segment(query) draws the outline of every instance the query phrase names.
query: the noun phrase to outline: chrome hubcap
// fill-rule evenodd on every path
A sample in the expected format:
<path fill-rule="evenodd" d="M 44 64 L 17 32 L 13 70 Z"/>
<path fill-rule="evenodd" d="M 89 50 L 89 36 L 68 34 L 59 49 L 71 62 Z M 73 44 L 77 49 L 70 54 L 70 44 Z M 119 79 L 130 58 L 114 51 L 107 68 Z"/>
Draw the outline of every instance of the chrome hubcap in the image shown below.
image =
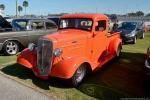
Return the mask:
<path fill-rule="evenodd" d="M 16 43 L 10 41 L 10 42 L 7 43 L 6 48 L 6 52 L 10 54 L 16 54 L 17 52 L 17 50 L 18 48 Z"/>
<path fill-rule="evenodd" d="M 81 82 L 85 75 L 85 68 L 84 67 L 80 67 L 80 69 L 79 67 L 75 75 L 75 79 L 77 83 Z"/>

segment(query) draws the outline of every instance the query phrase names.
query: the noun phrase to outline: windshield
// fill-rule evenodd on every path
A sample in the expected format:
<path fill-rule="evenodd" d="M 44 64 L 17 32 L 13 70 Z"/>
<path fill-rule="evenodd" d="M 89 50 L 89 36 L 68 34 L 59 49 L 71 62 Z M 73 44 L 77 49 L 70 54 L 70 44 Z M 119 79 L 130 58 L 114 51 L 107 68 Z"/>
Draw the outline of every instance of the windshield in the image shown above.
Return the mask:
<path fill-rule="evenodd" d="M 61 19 L 60 22 L 60 27 L 58 28 L 63 29 L 69 29 L 70 28 L 79 29 L 91 31 L 92 29 L 93 22 L 92 19 L 87 19 L 83 18 L 85 19 L 79 18 L 69 18 L 67 19 Z"/>
<path fill-rule="evenodd" d="M 136 28 L 136 24 L 138 23 L 135 22 L 123 22 L 119 28 L 118 29 L 133 30 Z"/>

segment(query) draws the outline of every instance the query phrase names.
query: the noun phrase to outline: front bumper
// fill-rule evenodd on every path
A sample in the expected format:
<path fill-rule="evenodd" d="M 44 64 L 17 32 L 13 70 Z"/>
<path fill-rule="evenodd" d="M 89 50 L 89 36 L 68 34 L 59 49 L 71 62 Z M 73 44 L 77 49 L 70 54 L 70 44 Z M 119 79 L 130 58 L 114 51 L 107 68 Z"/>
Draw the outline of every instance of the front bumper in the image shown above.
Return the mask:
<path fill-rule="evenodd" d="M 130 37 L 122 36 L 123 43 L 124 42 L 133 42 L 134 38 L 135 37 Z"/>
<path fill-rule="evenodd" d="M 2 50 L 3 44 L 4 43 L 0 43 L 0 52 Z"/>

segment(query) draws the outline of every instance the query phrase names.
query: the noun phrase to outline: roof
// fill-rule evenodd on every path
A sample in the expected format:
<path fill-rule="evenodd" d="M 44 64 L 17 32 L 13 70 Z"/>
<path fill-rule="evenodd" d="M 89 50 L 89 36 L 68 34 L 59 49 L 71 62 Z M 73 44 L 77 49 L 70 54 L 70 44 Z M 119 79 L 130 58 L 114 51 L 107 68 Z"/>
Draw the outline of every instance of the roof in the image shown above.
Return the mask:
<path fill-rule="evenodd" d="M 40 18 L 14 18 L 14 20 L 46 20 L 48 19 Z"/>
<path fill-rule="evenodd" d="M 16 18 L 15 20 L 14 18 L 12 22 L 19 21 L 31 21 L 29 20 L 37 21 L 41 21 L 50 22 L 54 24 L 56 24 L 53 20 L 41 18 Z"/>
<path fill-rule="evenodd" d="M 107 18 L 108 20 L 108 17 L 106 15 L 102 14 L 92 14 L 88 13 L 88 14 L 83 13 L 81 14 L 66 14 L 61 17 L 62 18 L 89 18 L 93 19 L 98 18 Z"/>

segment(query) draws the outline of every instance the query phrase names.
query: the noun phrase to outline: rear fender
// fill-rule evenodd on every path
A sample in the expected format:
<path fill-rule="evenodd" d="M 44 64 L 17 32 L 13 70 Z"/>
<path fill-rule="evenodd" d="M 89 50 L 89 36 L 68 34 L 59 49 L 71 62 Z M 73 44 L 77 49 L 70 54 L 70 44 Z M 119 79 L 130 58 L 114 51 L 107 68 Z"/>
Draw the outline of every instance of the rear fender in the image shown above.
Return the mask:
<path fill-rule="evenodd" d="M 50 76 L 52 76 L 66 79 L 70 79 L 74 74 L 78 67 L 79 69 L 80 65 L 86 62 L 89 63 L 86 59 L 81 57 L 76 57 L 78 58 L 71 58 L 59 61 L 59 62 L 54 65 L 53 66 Z"/>
<path fill-rule="evenodd" d="M 122 40 L 118 38 L 112 41 L 111 42 L 109 45 L 108 51 L 112 53 L 113 54 L 115 54 L 117 51 L 120 44 L 121 46 L 121 50 L 122 48 Z"/>

